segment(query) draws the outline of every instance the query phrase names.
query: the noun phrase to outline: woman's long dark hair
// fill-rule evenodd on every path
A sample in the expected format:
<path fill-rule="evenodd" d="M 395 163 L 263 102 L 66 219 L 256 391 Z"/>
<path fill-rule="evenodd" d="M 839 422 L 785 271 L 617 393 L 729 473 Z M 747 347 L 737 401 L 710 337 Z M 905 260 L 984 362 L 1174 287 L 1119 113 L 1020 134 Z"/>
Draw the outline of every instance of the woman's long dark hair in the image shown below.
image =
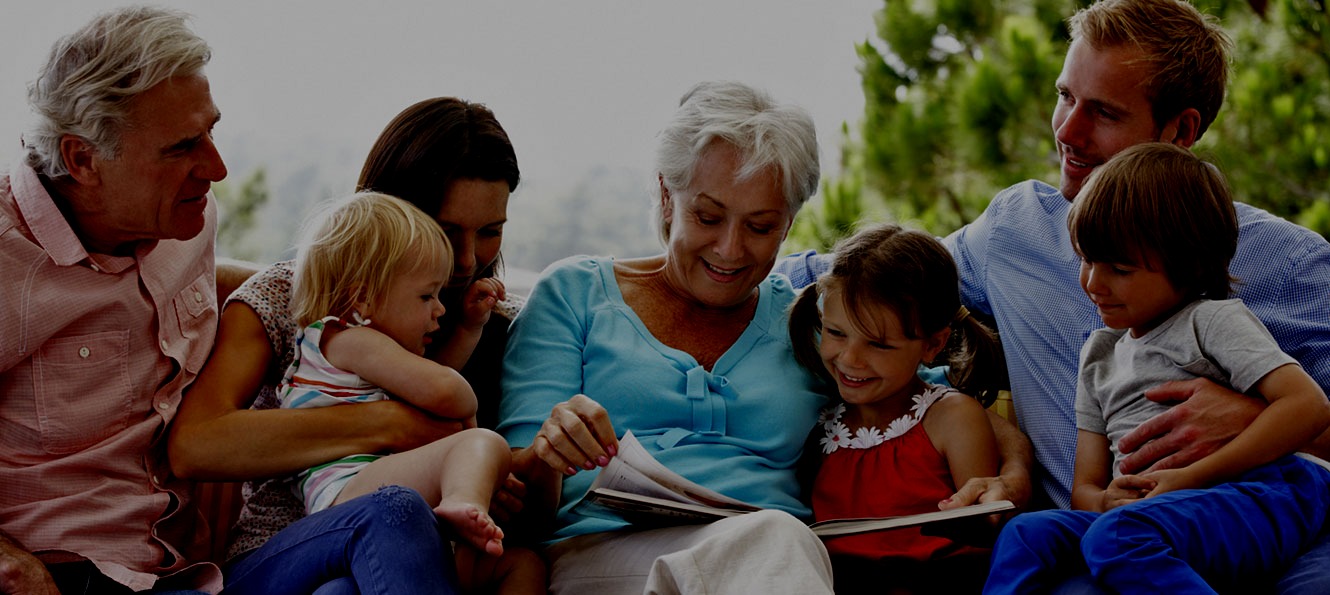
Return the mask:
<path fill-rule="evenodd" d="M 386 126 L 370 150 L 357 183 L 357 191 L 375 191 L 403 198 L 434 218 L 448 198 L 447 192 L 456 180 L 471 179 L 507 183 L 510 192 L 516 189 L 521 178 L 514 149 L 505 131 L 491 111 L 483 105 L 449 97 L 439 97 L 421 101 L 403 110 Z M 444 322 L 461 309 L 452 306 L 466 288 L 455 288 L 447 293 L 448 311 Z M 487 264 L 477 273 L 477 278 L 492 277 L 501 266 L 502 256 Z"/>

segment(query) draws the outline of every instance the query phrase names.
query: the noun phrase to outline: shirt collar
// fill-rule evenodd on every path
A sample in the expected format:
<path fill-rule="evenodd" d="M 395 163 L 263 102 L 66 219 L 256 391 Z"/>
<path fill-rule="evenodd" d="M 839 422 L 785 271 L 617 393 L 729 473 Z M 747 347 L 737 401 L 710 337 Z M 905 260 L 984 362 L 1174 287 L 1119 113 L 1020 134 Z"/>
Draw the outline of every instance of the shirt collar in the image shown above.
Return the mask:
<path fill-rule="evenodd" d="M 88 253 L 86 249 L 41 181 L 37 174 L 22 155 L 11 167 L 11 187 L 19 213 L 37 242 L 58 266 L 73 266 L 85 261 L 96 270 L 114 273 L 123 271 L 134 264 L 136 258 Z"/>

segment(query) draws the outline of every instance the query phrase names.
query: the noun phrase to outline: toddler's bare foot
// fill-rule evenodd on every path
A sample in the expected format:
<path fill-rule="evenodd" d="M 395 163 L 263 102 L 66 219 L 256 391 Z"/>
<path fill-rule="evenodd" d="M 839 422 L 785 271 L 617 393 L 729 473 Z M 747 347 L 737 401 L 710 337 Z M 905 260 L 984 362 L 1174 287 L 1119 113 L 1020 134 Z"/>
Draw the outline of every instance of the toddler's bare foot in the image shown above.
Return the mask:
<path fill-rule="evenodd" d="M 445 500 L 434 508 L 436 515 L 453 527 L 458 534 L 478 549 L 494 556 L 503 554 L 503 532 L 493 521 L 489 515 L 472 503 Z"/>

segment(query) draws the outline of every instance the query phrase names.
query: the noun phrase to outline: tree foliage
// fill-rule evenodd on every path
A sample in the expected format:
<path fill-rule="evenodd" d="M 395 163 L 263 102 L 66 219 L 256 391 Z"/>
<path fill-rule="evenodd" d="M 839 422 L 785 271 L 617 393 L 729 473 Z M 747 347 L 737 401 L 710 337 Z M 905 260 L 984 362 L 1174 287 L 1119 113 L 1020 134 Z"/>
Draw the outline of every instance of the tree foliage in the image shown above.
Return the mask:
<path fill-rule="evenodd" d="M 220 256 L 252 261 L 266 261 L 268 257 L 267 243 L 255 238 L 255 215 L 268 201 L 270 195 L 266 179 L 266 169 L 259 167 L 241 183 L 238 189 L 233 189 L 229 183 L 223 182 L 214 185 L 213 190 L 219 204 L 219 220 L 217 232 L 217 251 Z"/>
<path fill-rule="evenodd" d="M 790 237 L 791 248 L 825 248 L 851 229 L 846 216 L 876 212 L 944 235 L 975 218 L 1000 189 L 1029 178 L 1057 182 L 1058 170 L 1050 122 L 1056 98 L 1055 85 L 1068 44 L 1065 18 L 1088 2 L 1071 0 L 887 0 L 876 16 L 877 38 L 858 45 L 865 108 L 858 141 L 847 137 L 840 177 L 824 181 L 821 203 L 806 208 Z M 1327 234 L 1330 230 L 1330 165 L 1324 133 L 1330 130 L 1330 24 L 1324 0 L 1201 1 L 1197 7 L 1219 17 L 1235 42 L 1234 74 L 1223 111 L 1196 148 L 1226 172 L 1238 198 Z"/>

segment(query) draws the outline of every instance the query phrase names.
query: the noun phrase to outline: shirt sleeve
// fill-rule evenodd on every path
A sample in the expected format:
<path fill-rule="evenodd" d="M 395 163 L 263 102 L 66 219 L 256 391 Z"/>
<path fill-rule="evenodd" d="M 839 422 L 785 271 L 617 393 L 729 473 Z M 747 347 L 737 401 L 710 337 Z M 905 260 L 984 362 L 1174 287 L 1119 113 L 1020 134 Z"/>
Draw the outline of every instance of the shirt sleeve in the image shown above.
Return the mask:
<path fill-rule="evenodd" d="M 798 290 L 811 284 L 831 268 L 833 256 L 832 254 L 819 254 L 814 250 L 792 254 L 780 259 L 771 272 L 784 275 L 788 278 L 792 287 Z"/>
<path fill-rule="evenodd" d="M 596 282 L 595 261 L 585 259 L 554 264 L 537 282 L 526 303 L 512 323 L 504 358 L 498 430 L 514 448 L 529 446 L 554 406 L 583 391 L 582 373 L 589 314 L 585 295 Z"/>
<path fill-rule="evenodd" d="M 961 301 L 967 307 L 984 313 L 990 316 L 994 315 L 988 299 L 986 285 L 987 263 L 986 259 L 992 223 L 997 216 L 995 212 L 1003 194 L 999 194 L 978 218 L 944 238 L 943 243 L 951 254 L 957 266 L 960 281 Z"/>
<path fill-rule="evenodd" d="M 1291 267 L 1281 278 L 1283 285 L 1272 299 L 1249 302 L 1248 306 L 1261 319 L 1284 351 L 1295 358 L 1324 391 L 1330 396 L 1330 246 L 1324 239 L 1317 237 L 1309 240 L 1306 249 L 1290 256 Z"/>
<path fill-rule="evenodd" d="M 1201 346 L 1207 356 L 1225 371 L 1234 390 L 1246 393 L 1263 378 L 1275 369 L 1296 361 L 1282 350 L 1259 319 L 1238 300 L 1227 300 L 1217 303 L 1210 317 L 1203 321 L 1200 331 Z"/>

